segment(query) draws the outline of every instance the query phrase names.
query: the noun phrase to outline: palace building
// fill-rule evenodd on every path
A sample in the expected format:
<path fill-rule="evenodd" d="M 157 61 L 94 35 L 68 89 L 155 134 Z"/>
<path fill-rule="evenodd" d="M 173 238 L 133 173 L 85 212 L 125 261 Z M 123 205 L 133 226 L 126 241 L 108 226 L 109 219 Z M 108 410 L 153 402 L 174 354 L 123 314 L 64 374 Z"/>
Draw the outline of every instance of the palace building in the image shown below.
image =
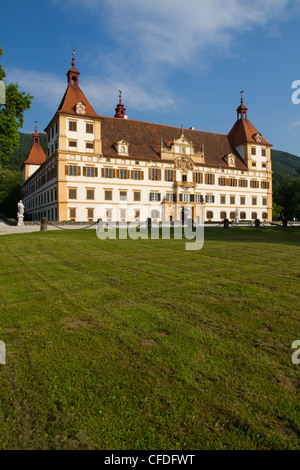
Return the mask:
<path fill-rule="evenodd" d="M 272 189 L 271 146 L 248 119 L 248 110 L 243 101 L 243 92 L 237 112 L 237 119 L 228 135 L 199 131 L 194 128 L 186 129 L 128 119 L 120 94 L 114 117 L 104 117 L 96 113 L 79 86 L 79 72 L 75 66 L 75 58 L 73 53 L 72 63 L 67 75 L 67 89 L 53 118 L 46 128 L 47 138 L 46 156 L 39 143 L 39 136 L 36 126 L 31 151 L 23 166 L 22 198 L 27 216 L 36 222 L 46 217 L 51 221 L 95 221 L 99 218 L 110 221 L 144 221 L 148 217 L 161 222 L 182 220 L 182 215 L 187 207 L 195 222 L 219 222 L 225 219 L 235 219 L 236 209 L 240 220 L 249 221 L 257 219 L 264 221 L 272 221 Z"/>

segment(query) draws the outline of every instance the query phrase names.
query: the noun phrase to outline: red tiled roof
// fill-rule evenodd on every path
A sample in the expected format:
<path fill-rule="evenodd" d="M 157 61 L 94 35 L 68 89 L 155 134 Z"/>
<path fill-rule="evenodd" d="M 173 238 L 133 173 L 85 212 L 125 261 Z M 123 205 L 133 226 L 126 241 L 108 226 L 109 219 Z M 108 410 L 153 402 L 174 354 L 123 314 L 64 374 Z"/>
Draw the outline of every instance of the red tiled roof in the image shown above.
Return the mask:
<path fill-rule="evenodd" d="M 75 110 L 75 105 L 79 102 L 84 102 L 86 109 L 86 113 L 82 116 L 95 117 L 99 117 L 92 107 L 82 91 L 78 86 L 73 86 L 75 85 L 69 84 L 66 91 L 58 108 L 58 112 L 69 114 L 74 114 L 78 115 Z"/>
<path fill-rule="evenodd" d="M 105 157 L 115 157 L 118 155 L 114 145 L 117 142 L 124 139 L 129 143 L 129 154 L 131 159 L 140 160 L 144 160 L 161 161 L 160 155 L 161 139 L 166 147 L 175 140 L 180 138 L 182 134 L 182 129 L 168 126 L 126 119 L 119 119 L 101 116 L 102 122 L 102 150 Z M 205 165 L 210 166 L 227 168 L 227 164 L 222 157 L 234 151 L 231 146 L 227 135 L 184 129 L 184 137 L 189 140 L 193 144 L 195 152 L 201 152 L 204 145 Z M 236 153 L 236 168 L 246 170 L 247 167 L 239 155 Z"/>
<path fill-rule="evenodd" d="M 258 134 L 258 131 L 248 119 L 242 118 L 238 119 L 231 130 L 228 135 L 229 140 L 232 147 L 235 147 L 243 143 L 249 142 L 258 143 L 254 138 L 254 135 Z M 260 143 L 264 145 L 271 145 L 261 136 L 261 140 Z"/>
<path fill-rule="evenodd" d="M 28 157 L 24 164 L 28 164 L 41 165 L 46 161 L 46 156 L 42 148 L 39 143 L 33 143 L 33 145 Z"/>

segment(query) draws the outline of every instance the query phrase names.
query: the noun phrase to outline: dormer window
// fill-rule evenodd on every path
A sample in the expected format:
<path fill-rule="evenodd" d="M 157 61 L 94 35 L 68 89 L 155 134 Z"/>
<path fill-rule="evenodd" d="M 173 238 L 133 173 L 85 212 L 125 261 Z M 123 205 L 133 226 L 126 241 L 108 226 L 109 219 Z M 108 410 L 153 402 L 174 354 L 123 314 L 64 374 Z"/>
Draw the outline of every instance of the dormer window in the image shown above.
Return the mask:
<path fill-rule="evenodd" d="M 224 157 L 224 158 L 226 162 L 228 165 L 229 166 L 234 167 L 235 165 L 235 156 L 231 154 L 229 154 Z"/>
<path fill-rule="evenodd" d="M 126 140 L 123 140 L 116 142 L 114 145 L 118 154 L 121 155 L 126 155 L 126 157 L 129 153 L 129 149 L 128 151 L 129 146 L 128 142 L 124 141 Z"/>

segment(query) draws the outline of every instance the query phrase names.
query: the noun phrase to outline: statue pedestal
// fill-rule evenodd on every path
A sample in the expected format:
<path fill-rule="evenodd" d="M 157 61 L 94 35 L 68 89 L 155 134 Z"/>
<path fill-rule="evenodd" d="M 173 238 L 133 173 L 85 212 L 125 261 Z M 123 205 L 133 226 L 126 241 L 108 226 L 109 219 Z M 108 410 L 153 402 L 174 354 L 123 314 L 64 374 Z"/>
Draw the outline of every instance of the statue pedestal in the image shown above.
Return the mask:
<path fill-rule="evenodd" d="M 23 226 L 24 224 L 23 219 L 25 218 L 22 216 L 18 216 L 17 219 L 18 219 L 17 226 Z"/>

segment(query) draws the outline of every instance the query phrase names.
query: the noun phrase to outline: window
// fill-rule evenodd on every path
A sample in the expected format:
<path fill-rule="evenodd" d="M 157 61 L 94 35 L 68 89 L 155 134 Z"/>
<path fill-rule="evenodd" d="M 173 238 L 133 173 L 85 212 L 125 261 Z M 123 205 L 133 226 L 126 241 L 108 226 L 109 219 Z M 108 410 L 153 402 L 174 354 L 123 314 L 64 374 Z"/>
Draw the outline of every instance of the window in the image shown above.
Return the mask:
<path fill-rule="evenodd" d="M 107 178 L 112 178 L 112 169 L 110 168 L 105 168 L 104 171 L 104 177 Z"/>
<path fill-rule="evenodd" d="M 86 199 L 89 200 L 94 200 L 94 194 L 95 190 L 93 189 L 87 189 L 86 192 Z"/>
<path fill-rule="evenodd" d="M 215 180 L 215 175 L 211 174 L 206 174 L 205 177 L 205 182 L 206 184 L 210 184 L 210 185 L 214 184 Z"/>
<path fill-rule="evenodd" d="M 127 192 L 125 191 L 120 191 L 120 200 L 122 201 L 126 201 L 127 199 Z"/>
<path fill-rule="evenodd" d="M 75 188 L 69 188 L 69 199 L 77 199 L 77 189 Z"/>
<path fill-rule="evenodd" d="M 182 194 L 182 198 L 183 202 L 189 202 L 190 200 L 190 195 L 188 194 Z"/>
<path fill-rule="evenodd" d="M 112 190 L 105 190 L 105 200 L 112 200 Z"/>
<path fill-rule="evenodd" d="M 69 131 L 77 131 L 77 122 L 73 121 L 69 121 Z"/>
<path fill-rule="evenodd" d="M 263 198 L 262 201 L 262 205 L 265 205 L 266 207 L 267 203 L 267 198 Z"/>
<path fill-rule="evenodd" d="M 94 143 L 92 142 L 86 142 L 86 150 L 93 150 L 94 148 Z"/>
<path fill-rule="evenodd" d="M 261 188 L 264 189 L 269 189 L 269 182 L 267 181 L 262 181 L 261 184 Z"/>
<path fill-rule="evenodd" d="M 93 221 L 94 217 L 94 208 L 87 208 L 87 217 L 89 221 Z"/>
<path fill-rule="evenodd" d="M 256 167 L 256 162 L 252 162 L 252 167 Z"/>
<path fill-rule="evenodd" d="M 265 157 L 266 157 L 266 149 L 262 149 L 262 156 Z"/>
<path fill-rule="evenodd" d="M 219 185 L 224 186 L 226 185 L 226 178 L 222 177 L 220 177 L 219 180 Z"/>
<path fill-rule="evenodd" d="M 142 175 L 140 170 L 134 170 L 133 175 L 133 176 L 135 180 L 139 180 L 143 179 L 141 177 Z"/>
<path fill-rule="evenodd" d="M 266 168 L 267 167 L 266 163 L 262 163 L 262 168 Z"/>
<path fill-rule="evenodd" d="M 234 186 L 233 187 L 237 186 L 237 180 L 234 178 L 230 178 L 230 186 Z"/>
<path fill-rule="evenodd" d="M 230 196 L 230 204 L 233 205 L 235 204 L 235 196 Z"/>
<path fill-rule="evenodd" d="M 77 142 L 75 141 L 69 141 L 69 147 L 73 148 L 77 148 Z"/>
<path fill-rule="evenodd" d="M 174 176 L 172 175 L 174 175 L 173 170 L 166 170 L 165 175 L 166 182 L 167 181 L 172 181 L 174 180 Z"/>
<path fill-rule="evenodd" d="M 240 218 L 241 220 L 245 220 L 246 218 L 246 213 L 245 212 L 241 212 L 240 214 Z"/>
<path fill-rule="evenodd" d="M 202 173 L 198 172 L 194 173 L 194 182 L 198 184 L 201 184 L 203 180 Z"/>
<path fill-rule="evenodd" d="M 242 187 L 246 187 L 248 186 L 247 182 L 248 181 L 244 179 L 240 179 L 239 182 L 239 186 Z"/>
<path fill-rule="evenodd" d="M 160 195 L 161 197 L 160 193 L 156 193 L 152 192 L 154 193 L 150 193 L 150 201 L 160 201 Z"/>
<path fill-rule="evenodd" d="M 225 195 L 221 195 L 220 198 L 220 203 L 222 204 L 226 204 L 226 196 Z"/>
<path fill-rule="evenodd" d="M 257 148 L 253 147 L 251 149 L 251 155 L 256 155 L 256 149 Z"/>
<path fill-rule="evenodd" d="M 86 176 L 90 177 L 94 177 L 95 175 L 95 168 L 93 167 L 86 167 Z"/>
<path fill-rule="evenodd" d="M 253 180 L 251 180 L 250 183 L 250 187 L 253 188 L 258 188 L 259 186 L 259 181 Z"/>
<path fill-rule="evenodd" d="M 77 172 L 76 168 L 78 167 L 70 165 L 68 168 L 68 175 L 71 176 L 76 176 Z"/>
<path fill-rule="evenodd" d="M 220 215 L 221 220 L 223 220 L 227 218 L 227 213 L 223 211 L 222 212 L 221 210 Z"/>
<path fill-rule="evenodd" d="M 161 175 L 160 170 L 156 168 L 152 168 L 151 170 L 150 168 L 150 179 L 153 180 L 159 180 L 161 179 Z"/>
<path fill-rule="evenodd" d="M 206 215 L 207 219 L 213 219 L 213 212 L 211 211 L 207 211 Z"/>
<path fill-rule="evenodd" d="M 257 205 L 257 197 L 252 197 L 252 205 Z"/>
<path fill-rule="evenodd" d="M 121 169 L 120 172 L 120 178 L 122 179 L 126 179 L 127 177 L 127 171 L 125 169 Z"/>
<path fill-rule="evenodd" d="M 256 212 L 252 212 L 251 217 L 253 220 L 257 219 L 257 213 Z"/>
<path fill-rule="evenodd" d="M 267 220 L 268 216 L 267 212 L 263 212 L 262 214 L 262 218 L 265 220 Z"/>
<path fill-rule="evenodd" d="M 187 176 L 188 175 L 184 174 L 182 176 L 182 182 L 186 182 L 187 180 Z"/>
<path fill-rule="evenodd" d="M 245 205 L 245 196 L 241 196 L 240 199 L 240 203 L 241 205 Z"/>
<path fill-rule="evenodd" d="M 151 218 L 154 219 L 159 219 L 160 215 L 159 211 L 155 211 L 155 210 L 151 212 Z"/>
<path fill-rule="evenodd" d="M 120 209 L 120 217 L 121 221 L 125 222 L 126 218 L 126 209 Z"/>
<path fill-rule="evenodd" d="M 140 201 L 141 199 L 141 192 L 139 191 L 134 191 L 134 201 Z"/>
<path fill-rule="evenodd" d="M 203 196 L 199 194 L 196 194 L 195 197 L 195 201 L 196 203 L 200 203 L 203 202 Z"/>
<path fill-rule="evenodd" d="M 86 124 L 86 133 L 91 133 L 95 132 L 93 130 L 93 124 L 87 123 Z"/>
<path fill-rule="evenodd" d="M 215 199 L 213 195 L 206 195 L 205 200 L 206 198 L 206 203 L 214 203 Z"/>
<path fill-rule="evenodd" d="M 167 193 L 166 196 L 166 201 L 169 202 L 173 202 L 173 193 Z"/>
<path fill-rule="evenodd" d="M 231 221 L 233 219 L 235 219 L 235 212 L 230 212 L 230 217 Z"/>

